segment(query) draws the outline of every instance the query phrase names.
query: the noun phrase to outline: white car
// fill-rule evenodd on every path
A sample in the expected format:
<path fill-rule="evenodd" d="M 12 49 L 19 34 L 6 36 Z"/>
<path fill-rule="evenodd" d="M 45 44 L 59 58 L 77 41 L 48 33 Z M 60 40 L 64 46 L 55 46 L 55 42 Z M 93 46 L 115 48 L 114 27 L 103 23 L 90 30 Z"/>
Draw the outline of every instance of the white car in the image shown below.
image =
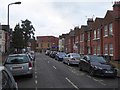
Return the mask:
<path fill-rule="evenodd" d="M 70 53 L 66 55 L 63 60 L 63 63 L 65 63 L 69 65 L 73 64 L 78 65 L 80 61 L 81 57 L 78 53 Z"/>

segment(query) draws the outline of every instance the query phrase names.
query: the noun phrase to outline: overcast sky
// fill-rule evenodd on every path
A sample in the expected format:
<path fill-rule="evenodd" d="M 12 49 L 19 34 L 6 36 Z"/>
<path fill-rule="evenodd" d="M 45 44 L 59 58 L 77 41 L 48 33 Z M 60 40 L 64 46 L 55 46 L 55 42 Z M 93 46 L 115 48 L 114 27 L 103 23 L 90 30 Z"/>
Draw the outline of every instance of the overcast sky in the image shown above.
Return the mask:
<path fill-rule="evenodd" d="M 112 10 L 113 2 L 119 0 L 0 0 L 0 23 L 3 24 L 7 24 L 7 8 L 8 4 L 18 1 L 22 1 L 21 5 L 11 5 L 10 8 L 10 25 L 14 30 L 14 28 L 17 23 L 21 23 L 21 20 L 25 20 L 27 19 L 31 21 L 32 23 L 32 24 L 36 30 L 35 32 L 35 36 L 43 36 L 50 35 L 58 37 L 60 35 L 64 33 L 67 33 L 76 26 L 86 25 L 87 19 L 92 17 L 95 19 L 96 17 L 100 17 L 103 18 L 108 10 Z"/>

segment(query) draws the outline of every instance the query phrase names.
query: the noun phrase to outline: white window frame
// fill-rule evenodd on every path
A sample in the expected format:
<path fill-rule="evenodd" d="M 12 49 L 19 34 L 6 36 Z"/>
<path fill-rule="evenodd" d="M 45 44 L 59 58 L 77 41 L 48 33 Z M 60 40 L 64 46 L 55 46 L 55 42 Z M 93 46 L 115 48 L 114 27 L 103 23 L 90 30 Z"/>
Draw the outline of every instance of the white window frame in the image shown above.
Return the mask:
<path fill-rule="evenodd" d="M 100 39 L 100 29 L 98 27 L 97 32 L 97 39 Z"/>
<path fill-rule="evenodd" d="M 104 54 L 107 55 L 108 55 L 108 44 L 105 44 L 104 47 Z"/>
<path fill-rule="evenodd" d="M 82 33 L 80 37 L 80 42 L 83 42 L 84 40 L 84 33 Z"/>
<path fill-rule="evenodd" d="M 98 45 L 97 50 L 97 55 L 100 55 L 100 45 Z"/>
<path fill-rule="evenodd" d="M 91 50 L 89 46 L 88 49 L 88 54 L 91 54 Z"/>
<path fill-rule="evenodd" d="M 98 38 L 97 37 L 97 35 L 95 34 L 97 34 L 95 29 L 94 32 L 94 39 Z"/>
<path fill-rule="evenodd" d="M 109 25 L 109 35 L 113 35 L 113 24 L 111 22 Z"/>
<path fill-rule="evenodd" d="M 113 44 L 109 44 L 109 52 L 110 56 L 113 56 Z M 112 53 L 111 54 L 111 52 L 112 52 Z"/>
<path fill-rule="evenodd" d="M 104 37 L 108 36 L 108 28 L 106 24 L 104 27 Z"/>

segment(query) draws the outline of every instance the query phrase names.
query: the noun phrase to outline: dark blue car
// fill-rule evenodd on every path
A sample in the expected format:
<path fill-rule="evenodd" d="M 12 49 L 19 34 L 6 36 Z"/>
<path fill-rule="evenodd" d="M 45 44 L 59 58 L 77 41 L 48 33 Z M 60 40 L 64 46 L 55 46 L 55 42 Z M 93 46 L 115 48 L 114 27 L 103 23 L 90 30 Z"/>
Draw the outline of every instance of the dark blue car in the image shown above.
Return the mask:
<path fill-rule="evenodd" d="M 55 55 L 55 59 L 59 61 L 63 61 L 63 59 L 66 55 L 66 53 L 62 52 L 57 52 L 56 57 Z"/>

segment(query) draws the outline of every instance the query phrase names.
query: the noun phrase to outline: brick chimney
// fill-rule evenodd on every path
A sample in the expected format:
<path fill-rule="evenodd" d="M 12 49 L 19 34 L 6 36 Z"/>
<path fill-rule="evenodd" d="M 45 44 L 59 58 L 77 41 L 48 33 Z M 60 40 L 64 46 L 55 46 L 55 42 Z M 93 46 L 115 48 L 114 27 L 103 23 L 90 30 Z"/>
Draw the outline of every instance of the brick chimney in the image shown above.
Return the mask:
<path fill-rule="evenodd" d="M 113 7 L 113 11 L 116 18 L 120 18 L 120 1 L 115 1 Z"/>
<path fill-rule="evenodd" d="M 94 21 L 93 22 L 93 18 L 88 18 L 87 23 L 89 31 L 90 30 L 91 30 L 93 25 L 92 25 Z"/>

